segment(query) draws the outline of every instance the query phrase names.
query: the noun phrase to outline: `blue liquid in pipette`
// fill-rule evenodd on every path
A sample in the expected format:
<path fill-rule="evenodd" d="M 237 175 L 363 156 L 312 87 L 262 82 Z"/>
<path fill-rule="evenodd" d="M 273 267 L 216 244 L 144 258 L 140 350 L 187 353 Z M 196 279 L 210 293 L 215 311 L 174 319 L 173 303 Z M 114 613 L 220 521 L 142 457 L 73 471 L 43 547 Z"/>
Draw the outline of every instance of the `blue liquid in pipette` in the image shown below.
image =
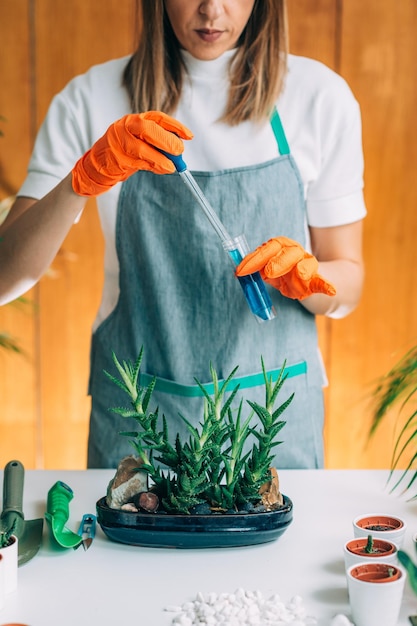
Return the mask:
<path fill-rule="evenodd" d="M 248 304 L 252 312 L 263 321 L 272 320 L 275 316 L 272 311 L 272 304 L 266 304 L 266 301 L 270 301 L 263 281 L 259 272 L 243 277 L 237 277 L 242 287 Z"/>
<path fill-rule="evenodd" d="M 266 321 L 274 319 L 275 315 L 270 297 L 266 289 L 266 287 L 259 272 L 255 272 L 255 273 L 237 278 L 244 292 L 248 304 L 253 314 L 260 318 L 261 320 Z M 228 252 L 233 262 L 236 266 L 241 262 L 243 257 L 238 249 L 235 249 Z"/>

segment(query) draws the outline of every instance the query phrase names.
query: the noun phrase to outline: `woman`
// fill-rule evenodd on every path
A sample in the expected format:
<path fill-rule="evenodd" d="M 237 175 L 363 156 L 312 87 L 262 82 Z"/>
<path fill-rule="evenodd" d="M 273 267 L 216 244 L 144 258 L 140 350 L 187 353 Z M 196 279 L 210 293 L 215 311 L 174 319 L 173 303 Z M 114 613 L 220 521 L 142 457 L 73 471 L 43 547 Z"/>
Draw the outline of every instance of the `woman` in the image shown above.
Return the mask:
<path fill-rule="evenodd" d="M 88 467 L 113 467 L 131 449 L 117 431 L 130 428 L 107 410 L 126 402 L 102 372 L 112 370 L 112 350 L 119 358 L 135 360 L 143 345 L 142 382 L 158 377 L 153 400 L 168 419 L 171 433 L 185 431 L 179 413 L 198 423 L 203 403 L 194 380 L 209 382 L 209 363 L 223 379 L 238 365 L 238 379 L 243 396 L 262 403 L 264 390 L 257 377 L 261 369 L 261 357 L 273 376 L 286 361 L 288 375 L 283 400 L 294 391 L 296 396 L 285 414 L 284 445 L 277 450 L 278 467 L 321 467 L 323 463 L 322 435 L 324 374 L 317 345 L 315 314 L 343 317 L 357 305 L 362 287 L 361 223 L 364 215 L 360 113 L 346 82 L 320 63 L 286 54 L 285 0 L 141 0 L 143 35 L 133 57 L 109 61 L 74 79 L 54 100 L 39 132 L 27 175 L 15 204 L 1 230 L 0 263 L 0 294 L 3 304 L 30 288 L 49 266 L 71 226 L 81 215 L 86 197 L 96 196 L 106 241 L 104 293 L 92 340 L 90 388 L 92 399 Z M 159 150 L 181 154 L 231 235 L 245 233 L 254 252 L 237 269 L 239 275 L 259 270 L 267 282 L 277 315 L 275 320 L 258 325 L 249 310 L 219 240 L 170 162 Z"/>

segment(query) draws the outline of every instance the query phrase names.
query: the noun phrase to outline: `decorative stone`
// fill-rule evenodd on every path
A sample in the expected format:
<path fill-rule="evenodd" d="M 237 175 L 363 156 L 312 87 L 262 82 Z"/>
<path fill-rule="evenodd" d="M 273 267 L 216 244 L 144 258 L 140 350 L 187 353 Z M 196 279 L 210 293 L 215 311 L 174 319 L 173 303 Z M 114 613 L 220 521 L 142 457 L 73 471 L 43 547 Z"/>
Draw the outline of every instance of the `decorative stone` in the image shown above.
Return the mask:
<path fill-rule="evenodd" d="M 279 480 L 277 471 L 275 467 L 270 467 L 271 480 L 263 484 L 260 490 L 260 494 L 262 498 L 262 503 L 267 511 L 277 507 L 283 505 L 283 497 L 279 489 Z"/>
<path fill-rule="evenodd" d="M 107 490 L 106 502 L 109 507 L 115 509 L 120 509 L 125 504 L 132 501 L 135 495 L 141 492 L 146 492 L 148 489 L 148 477 L 147 472 L 139 469 L 142 464 L 142 460 L 131 455 L 121 459 L 114 478 L 109 483 Z"/>
<path fill-rule="evenodd" d="M 125 511 L 137 513 L 139 512 L 138 508 L 131 502 L 130 502 L 123 504 L 120 508 L 120 510 Z"/>
<path fill-rule="evenodd" d="M 156 512 L 159 506 L 159 498 L 155 493 L 146 491 L 147 492 L 142 492 L 136 495 L 133 500 L 134 505 L 139 509 L 151 513 Z"/>
<path fill-rule="evenodd" d="M 204 502 L 194 506 L 190 509 L 190 513 L 192 514 L 201 515 L 210 515 L 212 512 L 212 510 L 209 503 L 208 502 Z"/>

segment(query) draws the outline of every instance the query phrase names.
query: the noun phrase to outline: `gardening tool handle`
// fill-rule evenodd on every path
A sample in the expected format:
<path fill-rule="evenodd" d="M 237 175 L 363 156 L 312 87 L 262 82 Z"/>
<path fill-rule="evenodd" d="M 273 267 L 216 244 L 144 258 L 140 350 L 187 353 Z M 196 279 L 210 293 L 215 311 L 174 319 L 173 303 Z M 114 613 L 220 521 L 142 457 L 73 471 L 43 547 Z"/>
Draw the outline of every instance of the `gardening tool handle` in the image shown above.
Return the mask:
<path fill-rule="evenodd" d="M 3 506 L 2 517 L 6 513 L 13 512 L 18 513 L 23 518 L 25 517 L 22 510 L 23 498 L 24 472 L 24 468 L 21 462 L 17 460 L 12 460 L 5 465 L 3 481 Z"/>
<path fill-rule="evenodd" d="M 65 483 L 61 481 L 57 481 L 51 488 L 48 493 L 47 500 L 47 515 L 53 520 L 54 527 L 62 529 L 69 518 L 69 503 L 73 497 L 72 489 Z"/>

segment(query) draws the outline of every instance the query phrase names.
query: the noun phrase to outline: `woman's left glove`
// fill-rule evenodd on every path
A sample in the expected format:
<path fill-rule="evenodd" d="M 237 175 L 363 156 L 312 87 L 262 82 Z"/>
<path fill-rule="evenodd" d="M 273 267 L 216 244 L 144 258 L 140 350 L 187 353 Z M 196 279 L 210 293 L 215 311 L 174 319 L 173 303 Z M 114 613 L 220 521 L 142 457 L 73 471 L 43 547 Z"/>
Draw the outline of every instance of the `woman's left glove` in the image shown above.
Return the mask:
<path fill-rule="evenodd" d="M 82 196 L 96 196 L 107 191 L 115 184 L 125 180 L 138 170 L 144 170 L 151 171 L 157 174 L 175 173 L 175 167 L 171 160 L 162 154 L 160 150 L 176 155 L 182 154 L 184 147 L 182 139 L 191 139 L 193 135 L 190 130 L 173 118 L 159 111 L 150 111 L 144 113 L 127 115 L 112 124 L 101 138 L 81 157 L 72 170 L 72 185 L 75 192 Z"/>
<path fill-rule="evenodd" d="M 315 293 L 321 293 L 331 296 L 335 295 L 336 291 L 333 285 L 317 273 L 318 267 L 318 261 L 314 256 L 306 252 L 299 243 L 286 237 L 278 237 L 269 240 L 244 258 L 237 268 L 236 276 L 244 276 L 259 271 L 263 279 L 270 284 L 288 298 L 301 300 Z"/>

